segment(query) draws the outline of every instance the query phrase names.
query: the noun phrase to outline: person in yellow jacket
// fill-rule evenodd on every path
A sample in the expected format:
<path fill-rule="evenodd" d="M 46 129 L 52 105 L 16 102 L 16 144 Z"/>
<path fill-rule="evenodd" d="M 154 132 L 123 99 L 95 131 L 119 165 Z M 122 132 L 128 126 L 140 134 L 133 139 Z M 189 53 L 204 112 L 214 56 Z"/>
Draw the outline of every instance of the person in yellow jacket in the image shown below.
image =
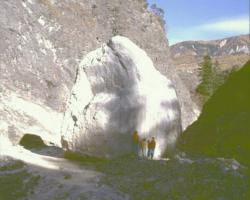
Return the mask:
<path fill-rule="evenodd" d="M 133 135 L 132 136 L 132 140 L 134 152 L 138 157 L 139 153 L 139 136 L 137 131 L 134 131 Z"/>

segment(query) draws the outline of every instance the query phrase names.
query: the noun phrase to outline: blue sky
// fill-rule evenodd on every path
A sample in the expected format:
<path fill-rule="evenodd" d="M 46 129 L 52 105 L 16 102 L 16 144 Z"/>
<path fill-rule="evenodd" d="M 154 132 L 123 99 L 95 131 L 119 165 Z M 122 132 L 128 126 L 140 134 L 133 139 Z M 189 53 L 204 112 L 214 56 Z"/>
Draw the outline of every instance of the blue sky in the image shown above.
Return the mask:
<path fill-rule="evenodd" d="M 148 0 L 150 5 L 156 3 L 159 7 L 163 8 L 165 12 L 165 16 L 167 35 L 170 45 L 178 42 L 190 40 L 204 40 L 217 39 L 236 35 L 245 34 L 249 34 L 249 0 Z"/>

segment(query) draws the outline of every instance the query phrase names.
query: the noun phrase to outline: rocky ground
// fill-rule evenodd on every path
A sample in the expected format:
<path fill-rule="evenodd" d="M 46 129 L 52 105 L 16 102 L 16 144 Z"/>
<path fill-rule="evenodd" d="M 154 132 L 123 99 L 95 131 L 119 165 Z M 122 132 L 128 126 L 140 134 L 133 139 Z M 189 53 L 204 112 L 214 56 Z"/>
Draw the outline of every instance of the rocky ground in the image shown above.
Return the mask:
<path fill-rule="evenodd" d="M 16 199 L 30 200 L 36 199 L 43 200 L 52 199 L 50 200 L 69 199 L 108 199 L 106 200 L 115 199 L 128 199 L 126 196 L 99 181 L 103 176 L 102 173 L 93 169 L 88 169 L 88 167 L 80 165 L 63 158 L 63 152 L 61 149 L 54 147 L 47 147 L 30 151 L 20 147 L 13 147 L 11 151 L 8 152 L 6 156 L 1 155 L 0 182 L 1 187 L 0 192 L 0 200 L 18 200 Z"/>
<path fill-rule="evenodd" d="M 46 199 L 57 200 L 62 199 L 69 200 L 96 199 L 100 200 L 139 199 L 201 199 L 227 199 L 247 199 L 249 184 L 249 178 L 247 174 L 247 168 L 242 165 L 235 160 L 231 159 L 215 158 L 188 158 L 185 154 L 181 154 L 170 159 L 152 160 L 148 160 L 136 159 L 130 156 L 125 156 L 110 160 L 96 159 L 98 158 L 80 156 L 76 154 L 64 154 L 61 149 L 54 147 L 48 147 L 37 149 L 27 150 L 21 147 L 9 147 L 9 151 L 1 154 L 0 175 L 0 200 L 30 200 L 37 199 L 41 200 Z"/>

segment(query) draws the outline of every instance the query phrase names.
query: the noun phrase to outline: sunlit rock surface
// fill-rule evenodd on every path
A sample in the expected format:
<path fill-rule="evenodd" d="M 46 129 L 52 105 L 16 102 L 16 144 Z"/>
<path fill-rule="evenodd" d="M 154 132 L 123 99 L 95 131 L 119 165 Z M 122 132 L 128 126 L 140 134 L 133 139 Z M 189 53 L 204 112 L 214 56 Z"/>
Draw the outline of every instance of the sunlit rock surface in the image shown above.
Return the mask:
<path fill-rule="evenodd" d="M 116 36 L 100 48 L 88 54 L 82 61 L 77 71 L 77 75 L 75 83 L 71 92 L 71 96 L 68 102 L 62 129 L 62 134 L 63 140 L 66 140 L 70 149 L 76 151 L 87 154 L 99 156 L 111 156 L 132 151 L 131 144 L 131 135 L 134 130 L 138 130 L 140 138 L 147 138 L 156 137 L 157 144 L 156 149 L 156 156 L 162 155 L 168 147 L 174 145 L 176 139 L 181 130 L 181 122 L 179 105 L 174 88 L 170 81 L 155 69 L 151 60 L 145 52 L 128 39 L 124 37 Z"/>
<path fill-rule="evenodd" d="M 13 144 L 17 144 L 19 142 L 23 135 L 28 133 L 40 136 L 46 144 L 52 143 L 56 145 L 60 145 L 60 130 L 63 117 L 63 114 L 54 110 L 35 99 L 30 97 L 26 96 L 26 98 L 22 96 L 10 91 L 2 90 L 0 94 L 0 136 L 4 136 L 10 140 Z"/>
<path fill-rule="evenodd" d="M 36 134 L 48 142 L 59 143 L 62 117 L 66 109 L 66 103 L 75 80 L 76 70 L 81 60 L 82 56 L 94 50 L 117 34 L 128 37 L 146 52 L 149 57 L 153 60 L 155 68 L 172 81 L 179 99 L 182 113 L 182 125 L 183 129 L 195 120 L 197 114 L 195 106 L 191 100 L 189 92 L 176 72 L 175 66 L 171 64 L 168 43 L 164 29 L 157 17 L 147 9 L 146 0 L 92 0 L 71 1 L 65 0 L 14 0 L 8 1 L 0 1 L 0 38 L 0 92 L 0 134 L 8 137 L 12 143 L 18 143 L 23 135 L 27 133 Z"/>

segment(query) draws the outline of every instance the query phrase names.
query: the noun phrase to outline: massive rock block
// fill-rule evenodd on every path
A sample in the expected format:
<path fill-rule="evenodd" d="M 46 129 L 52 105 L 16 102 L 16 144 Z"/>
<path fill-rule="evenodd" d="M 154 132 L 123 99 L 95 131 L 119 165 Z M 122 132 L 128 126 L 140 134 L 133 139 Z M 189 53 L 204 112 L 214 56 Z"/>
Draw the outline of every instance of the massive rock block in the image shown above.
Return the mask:
<path fill-rule="evenodd" d="M 86 154 L 98 156 L 114 156 L 132 151 L 131 144 L 131 135 L 134 130 L 138 130 L 140 138 L 150 138 L 154 136 L 157 142 L 156 151 L 156 156 L 160 156 L 164 154 L 165 150 L 173 146 L 181 129 L 181 122 L 180 109 L 174 88 L 170 81 L 154 68 L 152 61 L 145 52 L 128 39 L 124 37 L 116 36 L 100 48 L 88 54 L 82 61 L 77 71 L 77 75 L 66 110 L 62 129 L 62 137 L 63 142 L 67 141 L 69 149 Z"/>

